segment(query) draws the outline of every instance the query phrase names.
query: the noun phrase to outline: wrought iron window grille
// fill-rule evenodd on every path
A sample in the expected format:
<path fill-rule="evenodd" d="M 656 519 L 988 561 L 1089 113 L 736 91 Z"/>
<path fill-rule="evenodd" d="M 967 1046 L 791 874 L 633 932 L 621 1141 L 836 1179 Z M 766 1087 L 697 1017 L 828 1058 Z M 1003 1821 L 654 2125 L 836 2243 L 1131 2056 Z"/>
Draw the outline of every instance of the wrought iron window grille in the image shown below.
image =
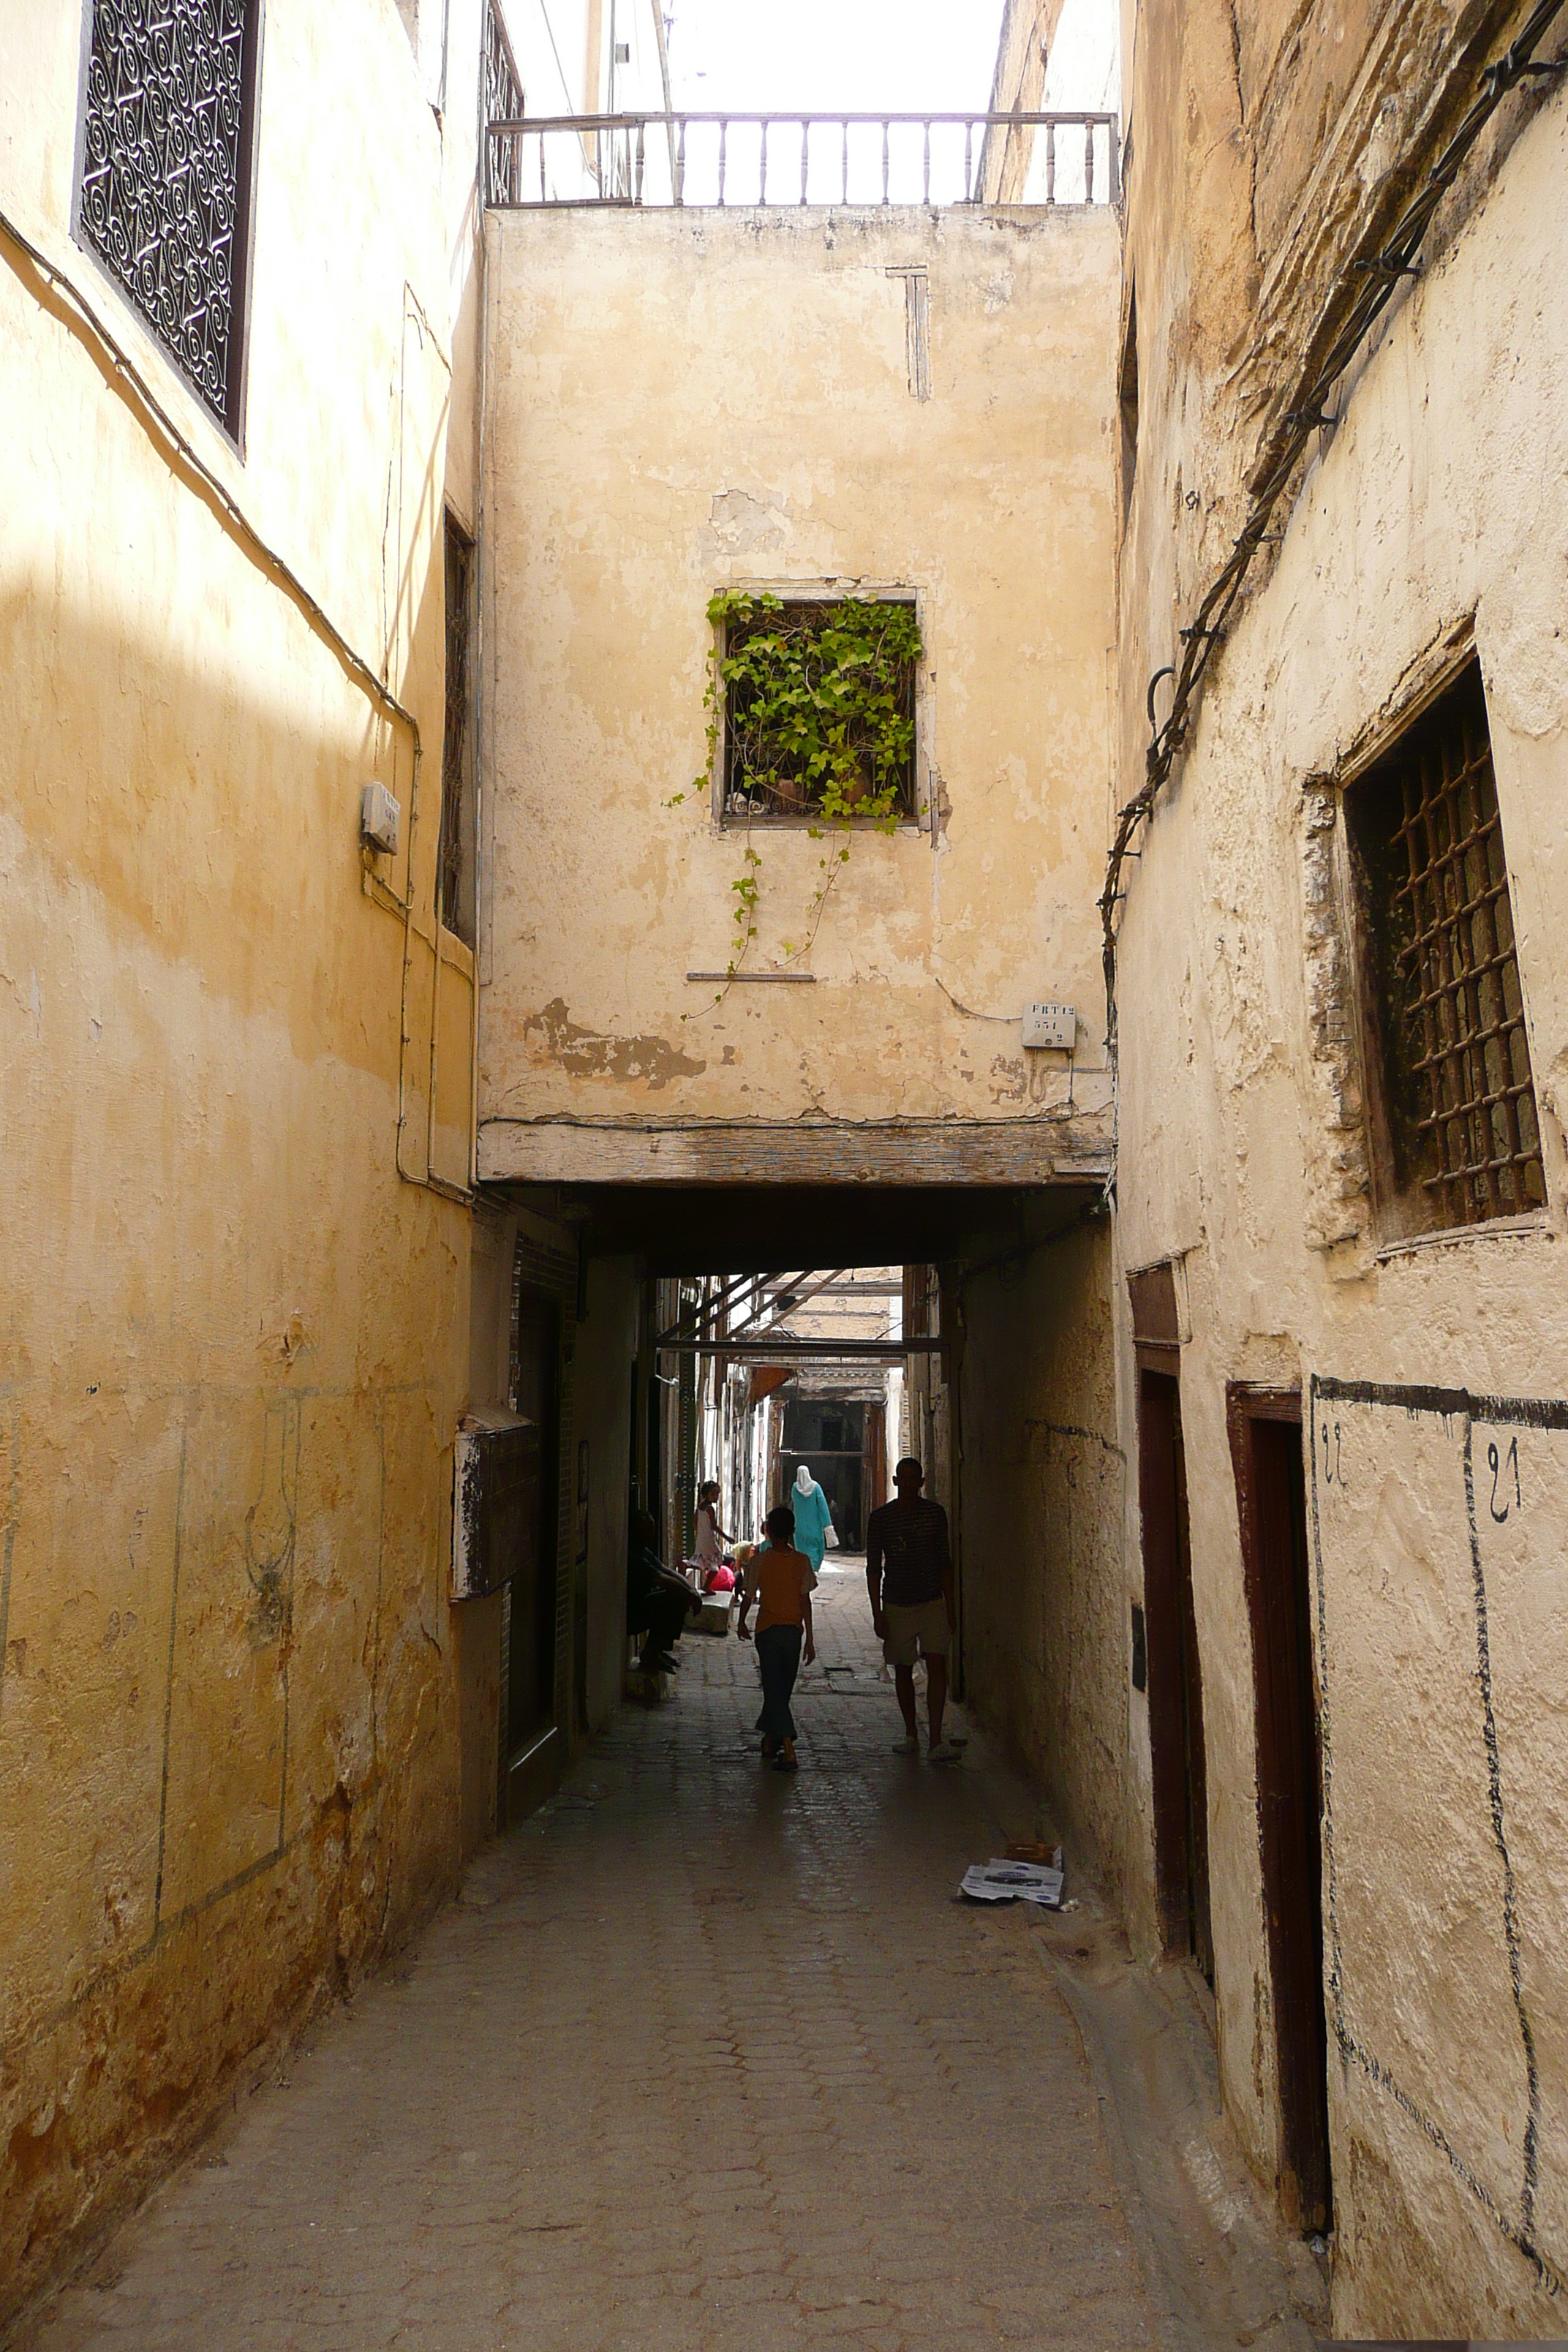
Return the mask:
<path fill-rule="evenodd" d="M 1367 1011 L 1380 1160 L 1391 1161 L 1392 1190 L 1404 1221 L 1430 1230 L 1471 1225 L 1542 1210 L 1546 1193 L 1504 850 L 1480 670 L 1474 661 L 1347 796 L 1346 810 L 1368 965 Z"/>
<path fill-rule="evenodd" d="M 89 0 L 83 66 L 77 230 L 211 414 L 237 443 L 240 437 L 260 34 L 260 0 Z"/>
<path fill-rule="evenodd" d="M 731 679 L 725 688 L 720 770 L 721 818 L 727 824 L 808 824 L 821 820 L 824 788 L 802 778 L 789 744 L 760 720 L 754 699 L 745 682 Z M 894 772 L 876 763 L 854 715 L 855 673 L 846 671 L 837 682 L 850 744 L 859 743 L 866 793 L 893 793 L 892 819 L 900 825 L 916 822 L 920 815 L 917 788 L 917 662 L 911 658 L 897 663 L 898 715 L 909 724 L 909 747 Z M 823 684 L 817 646 L 847 599 L 791 597 L 775 609 L 723 624 L 722 656 L 740 651 L 753 635 L 786 639 L 803 684 L 810 689 Z M 912 614 L 915 608 L 911 598 L 880 599 Z"/>

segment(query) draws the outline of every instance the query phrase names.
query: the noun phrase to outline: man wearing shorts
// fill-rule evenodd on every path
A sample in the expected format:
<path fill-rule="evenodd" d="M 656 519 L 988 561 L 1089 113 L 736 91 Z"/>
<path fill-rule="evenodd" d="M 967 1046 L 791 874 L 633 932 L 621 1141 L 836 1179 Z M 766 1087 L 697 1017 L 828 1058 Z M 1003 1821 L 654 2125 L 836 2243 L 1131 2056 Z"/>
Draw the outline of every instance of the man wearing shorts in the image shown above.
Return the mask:
<path fill-rule="evenodd" d="M 947 1655 L 956 1619 L 946 1511 L 922 1496 L 923 1474 L 920 1462 L 908 1456 L 898 1464 L 893 1476 L 898 1498 L 871 1512 L 867 1527 L 868 1580 L 874 1629 L 883 1643 L 885 1660 L 893 1666 L 897 1696 L 906 1731 L 896 1746 L 900 1753 L 919 1754 L 913 1667 L 918 1654 L 927 1661 L 931 1762 L 956 1763 L 960 1751 L 942 1736 L 947 1685 Z"/>

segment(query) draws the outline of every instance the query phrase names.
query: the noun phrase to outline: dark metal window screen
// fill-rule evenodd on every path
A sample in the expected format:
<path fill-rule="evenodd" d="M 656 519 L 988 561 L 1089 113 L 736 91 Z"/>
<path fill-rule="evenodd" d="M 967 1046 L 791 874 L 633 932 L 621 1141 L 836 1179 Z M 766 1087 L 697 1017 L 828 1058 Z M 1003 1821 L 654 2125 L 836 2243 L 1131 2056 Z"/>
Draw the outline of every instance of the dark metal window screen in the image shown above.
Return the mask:
<path fill-rule="evenodd" d="M 1379 941 L 1391 1128 L 1405 1181 L 1426 1192 L 1429 1223 L 1468 1225 L 1543 1206 L 1545 1185 L 1483 688 L 1475 665 L 1418 720 L 1357 800 L 1363 858 L 1373 887 L 1372 925 Z"/>
<path fill-rule="evenodd" d="M 92 0 L 86 74 L 79 228 L 218 421 L 237 436 L 259 0 Z"/>

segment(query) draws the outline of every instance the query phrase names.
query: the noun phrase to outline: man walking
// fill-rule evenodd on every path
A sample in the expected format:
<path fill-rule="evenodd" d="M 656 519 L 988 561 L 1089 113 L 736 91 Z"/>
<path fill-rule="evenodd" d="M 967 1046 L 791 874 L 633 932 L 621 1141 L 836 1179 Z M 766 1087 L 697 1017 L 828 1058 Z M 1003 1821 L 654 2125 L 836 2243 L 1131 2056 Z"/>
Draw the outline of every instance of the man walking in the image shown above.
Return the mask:
<path fill-rule="evenodd" d="M 923 1472 L 919 1460 L 905 1456 L 894 1469 L 896 1499 L 871 1512 L 867 1525 L 868 1583 L 875 1631 L 894 1670 L 895 1685 L 906 1735 L 895 1744 L 900 1753 L 917 1754 L 919 1745 L 913 1668 L 917 1654 L 926 1658 L 931 1762 L 956 1764 L 960 1750 L 942 1736 L 947 1685 L 947 1656 L 955 1622 L 952 1562 L 945 1510 L 922 1496 Z"/>

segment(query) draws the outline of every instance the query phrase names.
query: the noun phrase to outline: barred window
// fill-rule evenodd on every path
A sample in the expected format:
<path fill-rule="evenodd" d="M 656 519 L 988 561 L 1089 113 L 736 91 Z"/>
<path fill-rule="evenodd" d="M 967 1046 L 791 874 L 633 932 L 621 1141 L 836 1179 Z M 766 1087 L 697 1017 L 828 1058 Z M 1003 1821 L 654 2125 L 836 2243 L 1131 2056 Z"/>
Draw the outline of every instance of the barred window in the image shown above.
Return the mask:
<path fill-rule="evenodd" d="M 907 598 L 782 599 L 767 592 L 722 591 L 710 602 L 709 615 L 721 633 L 719 660 L 723 720 L 721 777 L 722 815 L 731 823 L 870 820 L 888 825 L 916 818 L 916 679 L 922 644 L 914 603 Z"/>
<path fill-rule="evenodd" d="M 253 172 L 260 0 L 91 0 L 87 36 L 78 215 L 78 237 L 93 250 L 214 416 L 237 441 L 241 425 L 247 260 Z"/>
<path fill-rule="evenodd" d="M 1346 812 L 1365 980 L 1363 1004 L 1374 1165 L 1382 1175 L 1386 1223 L 1397 1233 L 1471 1225 L 1542 1208 L 1546 1196 L 1506 864 L 1479 666 L 1473 662 L 1347 796 Z"/>
<path fill-rule="evenodd" d="M 493 0 L 486 0 L 482 68 L 485 124 L 518 119 L 526 111 L 522 83 L 504 23 Z M 520 144 L 514 137 L 497 142 L 487 139 L 487 202 L 509 205 L 519 198 Z"/>

